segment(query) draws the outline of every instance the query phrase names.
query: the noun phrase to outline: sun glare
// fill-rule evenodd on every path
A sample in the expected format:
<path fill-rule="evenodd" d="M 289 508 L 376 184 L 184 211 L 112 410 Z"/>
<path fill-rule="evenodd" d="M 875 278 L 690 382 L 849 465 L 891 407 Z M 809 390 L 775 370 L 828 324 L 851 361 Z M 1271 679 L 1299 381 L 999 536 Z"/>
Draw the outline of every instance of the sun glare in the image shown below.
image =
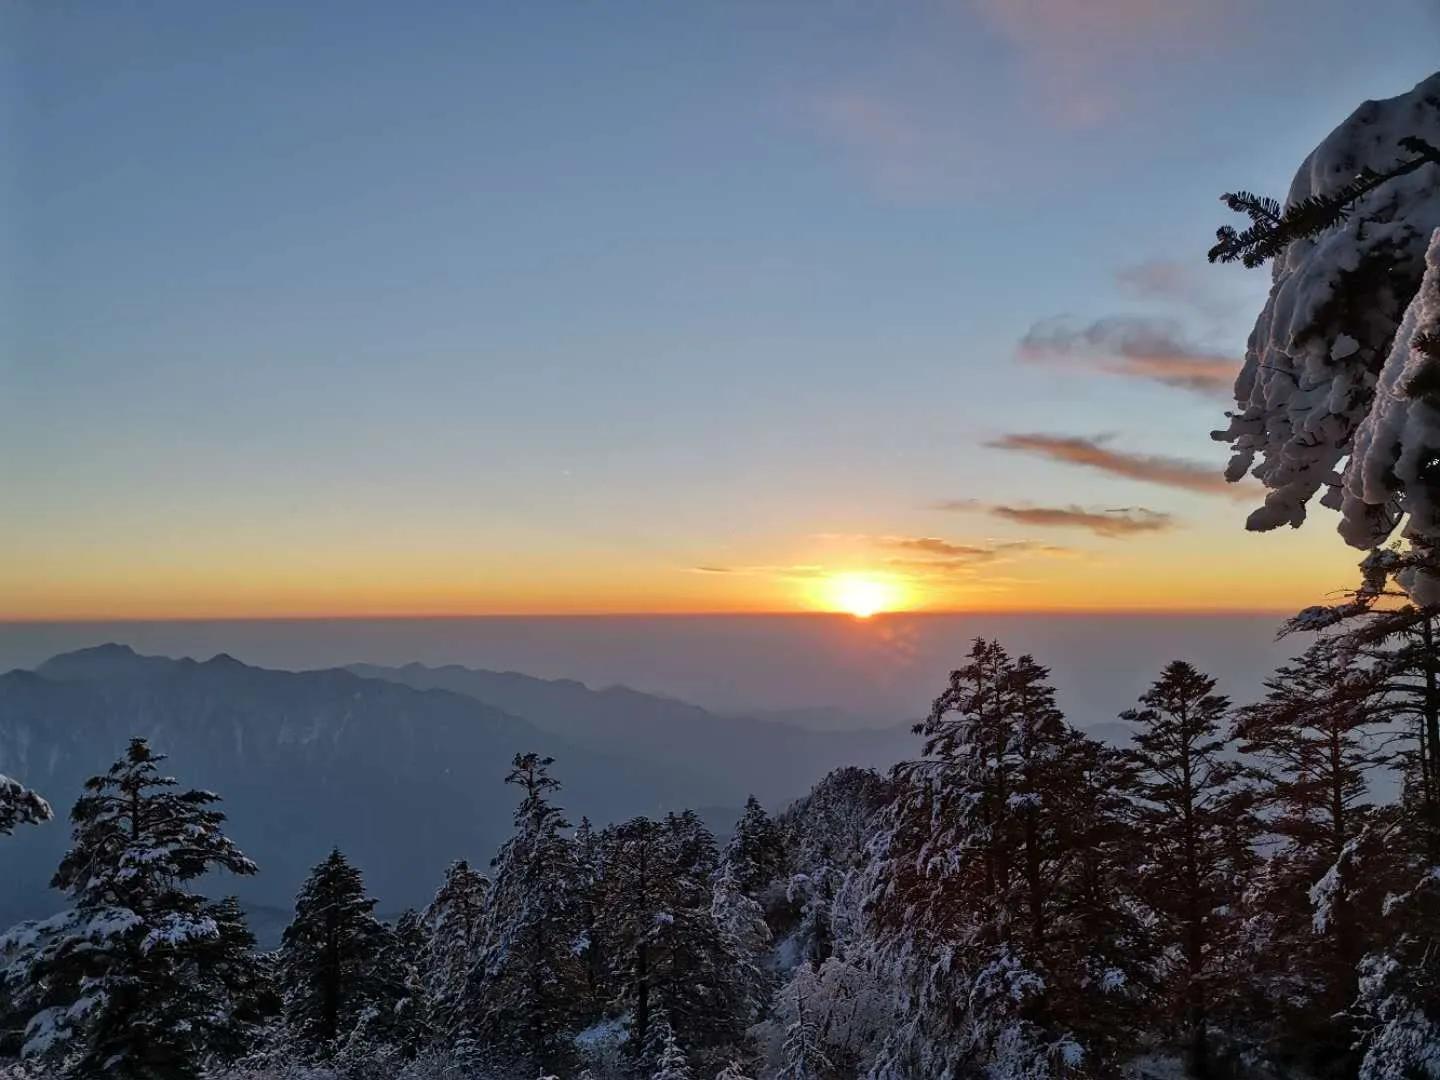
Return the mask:
<path fill-rule="evenodd" d="M 846 574 L 830 578 L 827 583 L 827 595 L 828 605 L 833 610 L 848 613 L 857 618 L 864 619 L 895 607 L 898 599 L 898 591 L 892 583 L 863 575 Z"/>

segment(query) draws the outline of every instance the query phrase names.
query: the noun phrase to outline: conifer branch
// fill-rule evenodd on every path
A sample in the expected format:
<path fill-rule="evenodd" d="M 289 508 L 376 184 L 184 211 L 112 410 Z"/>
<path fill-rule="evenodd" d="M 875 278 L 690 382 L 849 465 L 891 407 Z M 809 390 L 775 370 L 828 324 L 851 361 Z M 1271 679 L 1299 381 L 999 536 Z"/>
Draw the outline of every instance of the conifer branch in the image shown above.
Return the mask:
<path fill-rule="evenodd" d="M 1331 194 L 1310 196 L 1284 207 L 1277 200 L 1242 190 L 1225 194 L 1220 198 L 1230 210 L 1247 215 L 1252 225 L 1242 230 L 1226 224 L 1216 230 L 1217 243 L 1208 251 L 1209 262 L 1240 262 L 1248 268 L 1256 268 L 1277 256 L 1293 241 L 1312 237 L 1345 220 L 1359 200 L 1389 181 L 1413 172 L 1427 165 L 1440 165 L 1440 150 L 1423 139 L 1412 136 L 1399 140 L 1399 146 L 1413 156 L 1403 159 L 1387 170 L 1378 172 L 1366 166 L 1348 183 Z"/>

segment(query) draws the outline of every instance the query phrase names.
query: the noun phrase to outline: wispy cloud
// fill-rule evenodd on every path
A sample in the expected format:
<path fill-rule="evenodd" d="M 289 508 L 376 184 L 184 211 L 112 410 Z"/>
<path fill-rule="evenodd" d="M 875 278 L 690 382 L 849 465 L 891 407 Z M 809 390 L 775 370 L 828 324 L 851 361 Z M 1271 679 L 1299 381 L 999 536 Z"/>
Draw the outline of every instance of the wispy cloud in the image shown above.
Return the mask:
<path fill-rule="evenodd" d="M 892 537 L 878 538 L 877 542 L 881 547 L 924 553 L 947 558 L 987 562 L 1008 556 L 1027 552 L 1045 554 L 1069 553 L 1068 549 L 1030 539 L 959 544 L 933 537 Z"/>
<path fill-rule="evenodd" d="M 761 576 L 794 579 L 809 579 L 824 576 L 827 572 L 826 568 L 818 565 L 776 565 L 758 564 L 729 566 L 709 564 L 689 567 L 690 572 L 715 575 Z"/>
<path fill-rule="evenodd" d="M 1238 360 L 1190 344 L 1174 320 L 1126 316 L 1113 316 L 1082 324 L 1066 317 L 1048 318 L 1032 325 L 1017 346 L 1017 356 L 1025 362 L 1079 365 L 1091 370 L 1146 380 L 1216 396 L 1228 396 L 1240 366 Z"/>
<path fill-rule="evenodd" d="M 1169 51 L 1183 57 L 1207 39 L 1218 40 L 1234 5 L 1230 0 L 1209 0 L 1205 3 L 1168 3 L 1161 0 L 971 0 L 971 6 L 980 19 L 1015 49 L 1031 89 L 1060 123 L 1082 127 L 1098 124 L 1120 108 L 1134 87 L 1127 87 L 1129 61 Z"/>
<path fill-rule="evenodd" d="M 997 505 L 988 509 L 991 515 L 1030 526 L 1085 529 L 1101 537 L 1118 538 L 1169 530 L 1176 524 L 1172 515 L 1143 508 L 1089 509 L 1078 506 L 1046 507 Z"/>
<path fill-rule="evenodd" d="M 1050 506 L 988 504 L 976 499 L 950 499 L 935 503 L 933 509 L 950 512 L 983 513 L 1016 523 L 1043 528 L 1048 527 L 1084 529 L 1105 538 L 1120 538 L 1169 530 L 1176 526 L 1177 521 L 1171 514 L 1142 507 L 1088 508 L 1076 505 Z M 1035 541 L 1021 541 L 1033 545 Z"/>
<path fill-rule="evenodd" d="M 991 541 L 980 543 L 956 543 L 933 537 L 913 537 L 891 536 L 876 538 L 876 546 L 905 554 L 890 558 L 885 562 L 888 568 L 916 576 L 937 578 L 974 577 L 984 568 L 987 581 L 994 578 L 992 569 L 995 565 L 1014 561 L 1022 556 L 1071 557 L 1077 554 L 1072 549 L 1035 540 Z"/>
<path fill-rule="evenodd" d="M 1084 467 L 1144 482 L 1206 494 L 1226 495 L 1236 498 L 1251 498 L 1253 493 L 1240 486 L 1229 484 L 1218 469 L 1198 462 L 1164 456 L 1139 454 L 1115 450 L 1105 445 L 1107 437 L 1062 436 L 1039 433 L 1007 434 L 986 444 L 992 448 L 1025 453 L 1051 460 Z"/>

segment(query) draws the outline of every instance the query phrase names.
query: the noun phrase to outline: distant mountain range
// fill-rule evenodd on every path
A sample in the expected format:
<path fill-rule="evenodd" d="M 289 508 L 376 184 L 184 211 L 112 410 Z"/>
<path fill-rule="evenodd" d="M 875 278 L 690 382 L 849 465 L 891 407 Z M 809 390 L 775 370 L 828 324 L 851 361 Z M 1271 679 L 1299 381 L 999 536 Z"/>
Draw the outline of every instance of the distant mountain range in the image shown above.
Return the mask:
<path fill-rule="evenodd" d="M 650 764 L 666 772 L 684 776 L 692 801 L 730 805 L 750 794 L 777 808 L 808 791 L 812 784 L 834 768 L 847 765 L 886 768 L 917 750 L 918 742 L 908 723 L 887 727 L 822 732 L 769 717 L 720 715 L 678 700 L 617 686 L 596 690 L 572 680 L 545 680 L 513 672 L 494 672 L 453 665 L 433 668 L 415 662 L 398 668 L 358 664 L 345 669 L 355 674 L 427 690 L 448 690 L 486 702 L 578 745 Z"/>
<path fill-rule="evenodd" d="M 599 822 L 688 806 L 700 808 L 715 829 L 728 829 L 748 792 L 776 807 L 805 791 L 831 768 L 843 764 L 886 766 L 914 751 L 915 739 L 904 726 L 882 731 L 818 733 L 771 720 L 718 716 L 695 706 L 618 687 L 594 691 L 579 683 L 451 667 L 354 668 L 293 672 L 252 667 L 223 654 L 206 661 L 140 656 L 124 645 L 103 645 L 57 656 L 35 668 L 0 674 L 0 770 L 42 791 L 63 815 L 86 778 L 107 767 L 134 734 L 147 737 L 184 784 L 214 789 L 224 797 L 232 835 L 263 869 L 258 877 L 214 883 L 212 892 L 235 892 L 251 907 L 287 909 L 307 869 L 338 844 L 361 866 L 384 911 L 427 902 L 450 859 L 465 857 L 484 865 L 509 832 L 515 796 L 501 781 L 513 753 L 533 749 L 556 757 L 555 773 L 565 784 L 560 801 L 576 821 L 582 813 Z M 0 925 L 53 910 L 63 901 L 44 887 L 69 838 L 59 821 L 0 840 Z"/>

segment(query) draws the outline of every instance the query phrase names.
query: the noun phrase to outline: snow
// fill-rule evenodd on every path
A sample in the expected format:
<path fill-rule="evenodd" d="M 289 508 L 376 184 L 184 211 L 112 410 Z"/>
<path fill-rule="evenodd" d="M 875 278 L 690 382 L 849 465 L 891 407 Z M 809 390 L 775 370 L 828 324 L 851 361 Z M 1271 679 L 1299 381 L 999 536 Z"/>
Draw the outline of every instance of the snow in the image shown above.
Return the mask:
<path fill-rule="evenodd" d="M 1420 280 L 1425 249 L 1440 221 L 1440 168 L 1427 166 L 1385 183 L 1363 199 L 1345 221 L 1314 238 L 1293 242 L 1273 265 L 1271 294 L 1255 325 L 1235 388 L 1238 408 L 1214 438 L 1231 443 L 1234 451 L 1226 476 L 1235 481 L 1252 472 L 1269 490 L 1263 505 L 1250 515 L 1246 526 L 1258 532 L 1303 522 L 1310 499 L 1325 488 L 1324 504 L 1337 509 L 1342 499 L 1340 470 L 1375 400 L 1378 375 L 1406 305 Z M 1366 166 L 1382 172 L 1407 156 L 1397 143 L 1410 135 L 1440 144 L 1440 77 L 1437 73 L 1398 98 L 1364 103 L 1305 159 L 1290 188 L 1287 204 L 1339 190 Z M 1393 430 L 1389 419 L 1368 440 Z M 1378 494 L 1371 486 L 1361 487 L 1369 498 Z"/>
<path fill-rule="evenodd" d="M 1409 388 L 1428 366 L 1431 379 L 1440 374 L 1440 355 L 1428 355 L 1423 346 L 1428 337 L 1440 343 L 1440 229 L 1436 229 L 1426 254 L 1426 271 L 1420 287 L 1409 306 L 1380 375 L 1374 405 L 1356 432 L 1352 456 L 1344 477 L 1341 534 L 1353 546 L 1370 549 L 1384 543 L 1403 516 L 1409 517 L 1404 536 L 1432 546 L 1440 542 L 1440 419 L 1440 390 L 1412 397 Z M 1440 579 L 1417 568 L 1408 573 L 1402 584 L 1421 605 L 1440 603 Z"/>

